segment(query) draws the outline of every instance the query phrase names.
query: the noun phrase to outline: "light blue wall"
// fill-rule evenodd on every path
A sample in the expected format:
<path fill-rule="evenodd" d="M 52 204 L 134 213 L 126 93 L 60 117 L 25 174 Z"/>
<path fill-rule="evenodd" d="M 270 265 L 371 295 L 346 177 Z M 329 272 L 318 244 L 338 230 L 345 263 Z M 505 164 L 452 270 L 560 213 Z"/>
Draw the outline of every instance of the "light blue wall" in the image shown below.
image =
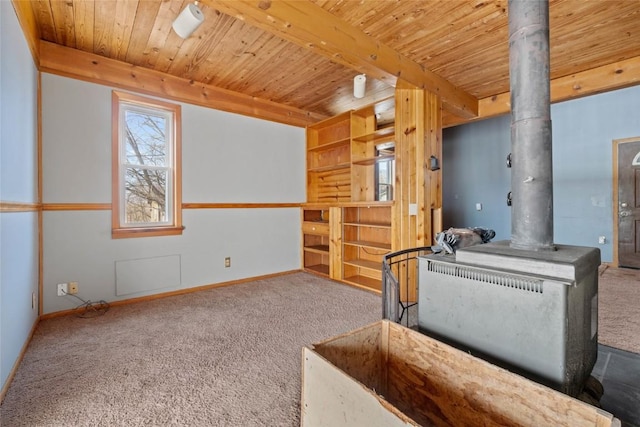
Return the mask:
<path fill-rule="evenodd" d="M 603 262 L 612 262 L 613 217 L 612 198 L 612 140 L 640 136 L 640 86 L 620 90 L 564 102 L 552 105 L 554 188 L 554 242 L 564 244 L 599 247 Z M 510 149 L 510 117 L 509 115 L 446 129 L 443 133 L 443 211 L 445 227 L 485 226 L 496 230 L 496 240 L 509 239 L 511 234 L 510 211 L 505 202 L 510 186 L 510 173 L 504 164 Z M 598 236 L 605 236 L 607 243 L 603 245 L 598 244 Z M 483 210 L 477 212 L 475 203 L 483 203 Z"/>
<path fill-rule="evenodd" d="M 510 150 L 510 116 L 505 116 L 443 130 L 443 159 L 442 163 L 443 179 L 443 223 L 445 227 L 486 227 L 496 231 L 495 240 L 510 239 L 510 209 L 506 205 L 506 197 L 510 187 L 510 173 L 506 165 L 506 158 Z M 482 203 L 482 210 L 476 210 L 476 203 Z"/>
<path fill-rule="evenodd" d="M 181 236 L 122 239 L 111 239 L 111 211 L 44 211 L 43 216 L 43 313 L 72 309 L 78 304 L 74 298 L 57 296 L 56 283 L 75 281 L 79 283 L 78 296 L 84 299 L 114 301 L 299 269 L 301 229 L 299 207 L 255 209 L 183 209 L 183 224 L 186 228 Z M 300 203 L 305 202 L 305 129 L 187 104 L 182 104 L 182 202 L 187 203 Z M 42 72 L 42 143 L 43 203 L 111 203 L 111 87 L 50 74 Z M 179 276 L 179 282 L 157 282 L 152 289 L 141 280 L 137 288 L 126 294 L 119 291 L 117 265 L 137 261 L 146 266 L 165 257 L 178 258 L 177 264 L 163 265 L 169 278 Z M 231 268 L 224 268 L 224 257 L 231 257 Z"/>
<path fill-rule="evenodd" d="M 37 71 L 10 1 L 0 1 L 0 200 L 6 202 L 37 203 Z M 2 212 L 0 216 L 0 384 L 4 387 L 8 377 L 37 320 L 37 305 L 32 309 L 32 294 L 38 292 L 38 212 Z"/>

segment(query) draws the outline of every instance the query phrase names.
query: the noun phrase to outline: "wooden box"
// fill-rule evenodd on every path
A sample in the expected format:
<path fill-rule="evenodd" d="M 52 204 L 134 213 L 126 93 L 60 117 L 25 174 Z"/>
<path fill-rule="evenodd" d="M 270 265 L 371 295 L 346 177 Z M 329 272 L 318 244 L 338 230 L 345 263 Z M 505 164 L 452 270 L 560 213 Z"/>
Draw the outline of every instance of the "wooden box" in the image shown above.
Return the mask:
<path fill-rule="evenodd" d="M 620 426 L 620 421 L 607 412 L 505 370 L 403 326 L 384 320 L 303 349 L 301 420 L 301 426 L 365 426 L 369 427 L 418 426 L 599 426 Z"/>

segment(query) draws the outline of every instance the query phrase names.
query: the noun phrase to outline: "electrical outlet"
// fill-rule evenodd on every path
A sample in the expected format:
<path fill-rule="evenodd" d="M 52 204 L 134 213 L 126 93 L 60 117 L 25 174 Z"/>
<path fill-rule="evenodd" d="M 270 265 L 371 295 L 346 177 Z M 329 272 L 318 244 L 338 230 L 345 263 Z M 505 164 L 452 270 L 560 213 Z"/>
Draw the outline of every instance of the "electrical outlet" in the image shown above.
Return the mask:
<path fill-rule="evenodd" d="M 61 283 L 57 285 L 57 296 L 63 296 L 67 294 L 68 292 L 68 284 L 66 283 Z"/>
<path fill-rule="evenodd" d="M 599 236 L 598 243 L 601 244 L 605 244 L 606 242 L 606 237 L 604 236 Z"/>
<path fill-rule="evenodd" d="M 225 268 L 229 268 L 231 265 L 231 259 L 230 257 L 226 257 L 224 262 L 225 266 Z"/>
<path fill-rule="evenodd" d="M 35 309 L 37 301 L 36 297 L 36 293 L 34 292 L 32 292 L 32 310 Z"/>
<path fill-rule="evenodd" d="M 69 294 L 77 294 L 78 292 L 78 282 L 69 282 L 68 291 Z"/>

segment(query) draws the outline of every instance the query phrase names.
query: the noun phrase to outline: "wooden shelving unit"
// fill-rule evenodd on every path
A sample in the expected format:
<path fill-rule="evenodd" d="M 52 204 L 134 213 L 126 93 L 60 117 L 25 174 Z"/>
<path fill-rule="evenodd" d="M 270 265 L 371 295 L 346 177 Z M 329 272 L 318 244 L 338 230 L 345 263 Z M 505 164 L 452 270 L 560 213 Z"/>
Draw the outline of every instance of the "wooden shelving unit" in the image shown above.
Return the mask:
<path fill-rule="evenodd" d="M 393 150 L 382 152 L 378 149 L 381 145 L 393 145 L 395 136 L 393 117 L 394 99 L 388 99 L 377 104 L 336 116 L 313 125 L 307 128 L 307 203 L 302 209 L 302 255 L 303 269 L 373 291 L 381 292 L 382 266 L 382 256 L 392 250 L 392 223 L 391 219 L 393 202 L 376 202 L 376 164 L 394 158 Z M 384 117 L 379 121 L 381 110 Z"/>
<path fill-rule="evenodd" d="M 329 236 L 330 212 L 328 207 L 314 206 L 316 207 L 304 207 L 301 209 L 302 221 L 302 251 L 303 269 L 326 276 L 330 276 L 330 257 Z"/>
<path fill-rule="evenodd" d="M 326 203 L 346 201 L 350 201 L 350 183 L 351 149 L 350 126 L 351 116 L 348 112 L 307 127 L 307 200 L 311 203 L 317 202 Z"/>
<path fill-rule="evenodd" d="M 392 240 L 391 231 L 392 227 L 391 214 L 392 203 L 377 203 L 373 204 L 353 204 L 343 208 L 342 237 L 343 249 L 342 253 L 343 271 L 343 281 L 368 289 L 377 291 L 381 291 L 382 267 L 382 257 L 392 250 Z"/>
<path fill-rule="evenodd" d="M 393 124 L 380 124 L 377 118 L 376 106 L 374 105 L 352 112 L 351 121 L 351 201 L 374 201 L 376 197 L 376 164 L 381 161 L 395 158 L 393 154 L 380 154 L 377 149 L 378 145 L 393 144 L 395 137 L 395 130 Z"/>

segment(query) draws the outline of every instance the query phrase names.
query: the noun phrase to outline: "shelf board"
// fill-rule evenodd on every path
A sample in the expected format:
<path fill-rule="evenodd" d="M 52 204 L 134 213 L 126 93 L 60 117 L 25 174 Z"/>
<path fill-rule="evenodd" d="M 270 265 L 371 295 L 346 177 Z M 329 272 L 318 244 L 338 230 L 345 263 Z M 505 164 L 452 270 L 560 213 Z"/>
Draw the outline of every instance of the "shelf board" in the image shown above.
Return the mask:
<path fill-rule="evenodd" d="M 392 207 L 395 203 L 392 201 L 359 201 L 355 202 L 348 202 L 340 203 L 338 207 L 356 208 L 360 207 L 371 208 Z"/>
<path fill-rule="evenodd" d="M 309 126 L 309 130 L 318 130 L 337 125 L 343 122 L 346 125 L 348 125 L 350 118 L 350 112 L 346 112 L 332 117 L 330 117 L 319 122 L 313 124 Z"/>
<path fill-rule="evenodd" d="M 364 241 L 358 240 L 356 241 L 344 241 L 344 244 L 353 246 L 364 247 L 389 251 L 391 250 L 391 244 L 384 243 L 371 241 Z"/>
<path fill-rule="evenodd" d="M 316 264 L 318 265 L 305 266 L 305 270 L 307 270 L 324 275 L 328 276 L 329 274 L 329 266 L 324 264 Z"/>
<path fill-rule="evenodd" d="M 374 261 L 359 259 L 355 259 L 353 260 L 344 260 L 343 262 L 345 265 L 349 265 L 374 271 L 382 271 L 382 259 L 378 262 Z"/>
<path fill-rule="evenodd" d="M 322 254 L 323 255 L 327 255 L 329 252 L 329 245 L 312 245 L 310 246 L 306 246 L 303 248 L 305 251 Z"/>
<path fill-rule="evenodd" d="M 347 226 L 363 227 L 380 228 L 387 228 L 385 229 L 391 228 L 391 224 L 389 223 L 383 223 L 361 222 L 345 222 L 344 225 Z"/>
<path fill-rule="evenodd" d="M 384 155 L 367 158 L 358 159 L 352 161 L 352 164 L 357 165 L 365 165 L 363 166 L 373 165 L 380 161 L 387 160 L 395 158 L 395 154 L 387 154 L 389 155 Z"/>
<path fill-rule="evenodd" d="M 309 152 L 316 151 L 320 151 L 336 147 L 341 145 L 345 145 L 349 144 L 350 140 L 351 139 L 347 137 L 339 140 L 331 141 L 330 142 L 321 144 L 314 147 L 309 147 L 308 150 Z"/>
<path fill-rule="evenodd" d="M 351 276 L 343 279 L 343 281 L 356 286 L 370 290 L 381 292 L 382 286 L 381 280 L 375 279 L 369 277 L 358 275 L 354 275 L 356 276 Z"/>
<path fill-rule="evenodd" d="M 344 162 L 346 163 L 340 163 L 326 166 L 313 168 L 310 168 L 306 171 L 311 172 L 322 172 L 336 170 L 343 169 L 347 169 L 351 166 L 349 162 Z"/>
<path fill-rule="evenodd" d="M 365 142 L 382 140 L 386 139 L 391 141 L 395 135 L 395 130 L 393 126 L 385 127 L 384 128 L 378 129 L 374 132 L 367 134 L 351 138 L 352 140 L 361 142 Z"/>

